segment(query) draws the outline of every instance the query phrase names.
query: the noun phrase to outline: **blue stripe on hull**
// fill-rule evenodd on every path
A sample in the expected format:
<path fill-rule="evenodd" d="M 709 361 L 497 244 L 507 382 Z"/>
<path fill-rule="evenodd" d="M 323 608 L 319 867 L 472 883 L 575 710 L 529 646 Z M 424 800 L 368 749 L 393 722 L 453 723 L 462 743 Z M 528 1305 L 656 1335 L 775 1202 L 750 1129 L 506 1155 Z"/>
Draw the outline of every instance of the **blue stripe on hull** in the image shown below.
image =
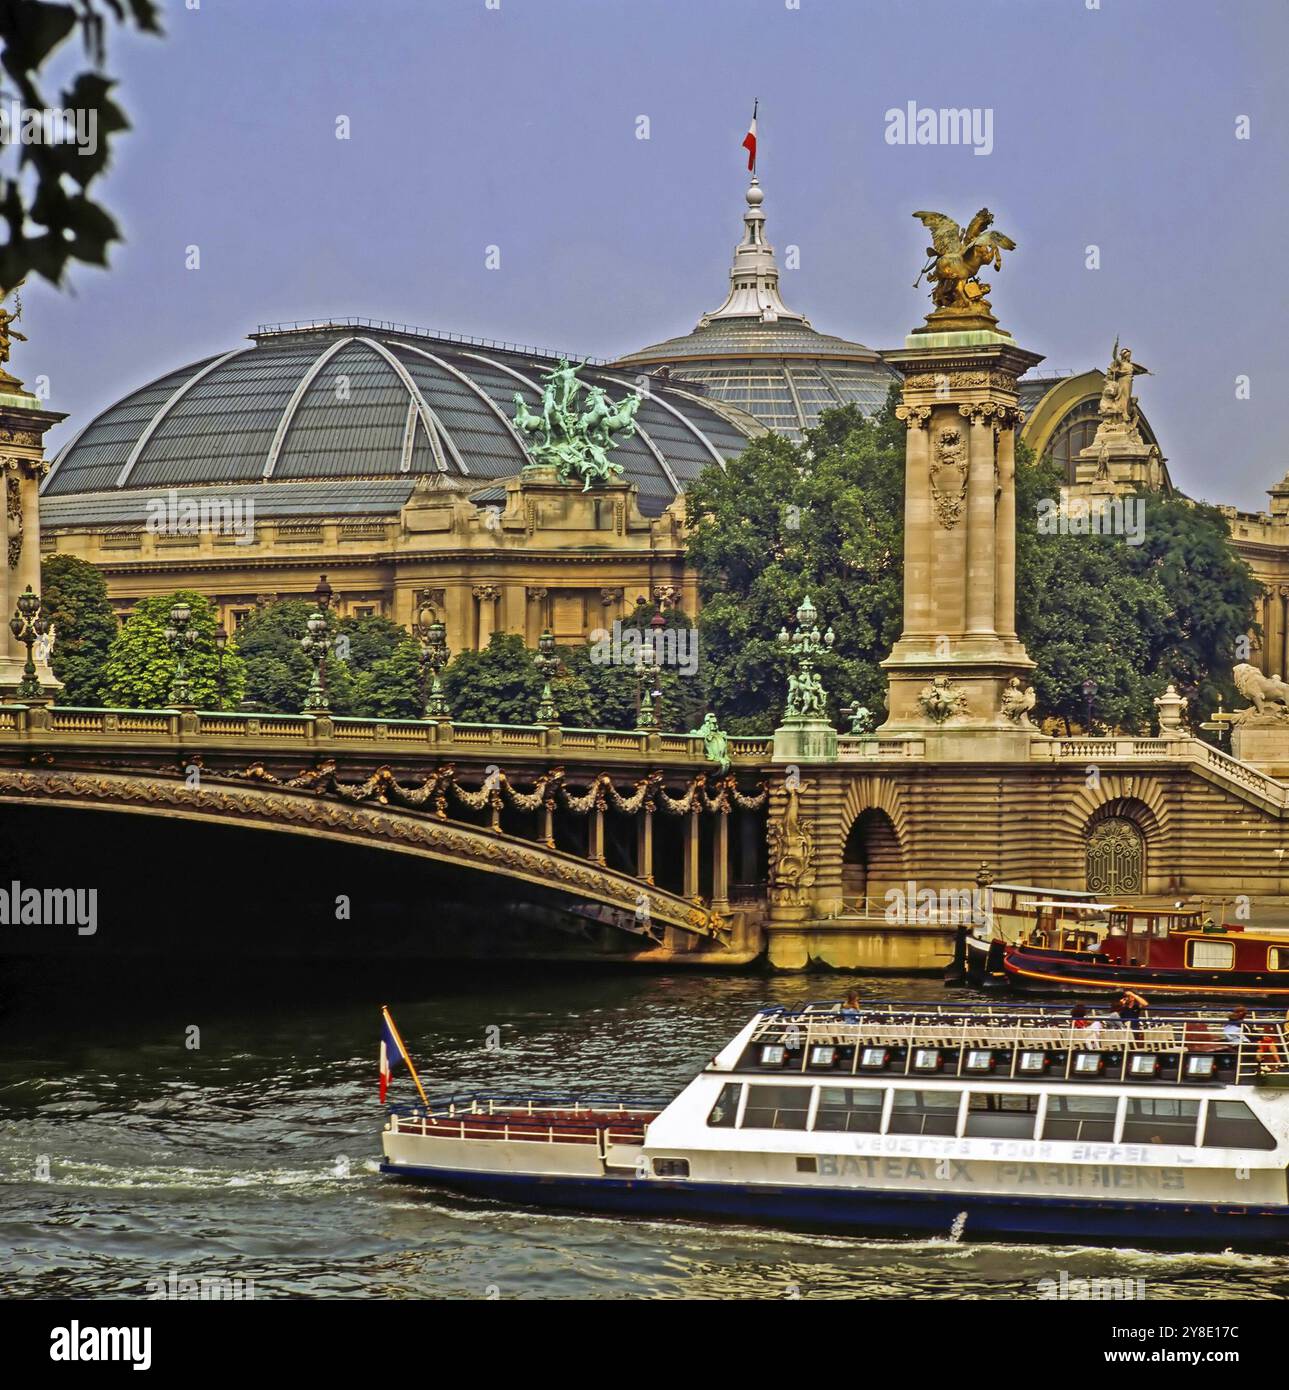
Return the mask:
<path fill-rule="evenodd" d="M 1094 1200 L 801 1187 L 675 1182 L 655 1179 L 585 1178 L 446 1170 L 382 1163 L 381 1172 L 463 1193 L 524 1205 L 632 1215 L 722 1219 L 823 1230 L 947 1237 L 959 1214 L 966 1213 L 963 1237 L 1064 1240 L 1076 1243 L 1125 1240 L 1151 1244 L 1268 1246 L 1289 1243 L 1289 1208 L 1158 1202 L 1102 1202 Z"/>

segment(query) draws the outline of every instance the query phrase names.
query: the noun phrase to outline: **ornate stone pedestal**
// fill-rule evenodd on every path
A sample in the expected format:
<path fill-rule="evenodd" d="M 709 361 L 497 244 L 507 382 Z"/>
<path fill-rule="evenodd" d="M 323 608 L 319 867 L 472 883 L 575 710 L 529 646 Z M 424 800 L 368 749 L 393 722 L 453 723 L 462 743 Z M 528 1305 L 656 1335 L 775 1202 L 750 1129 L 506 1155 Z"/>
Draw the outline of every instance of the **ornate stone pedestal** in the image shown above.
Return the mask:
<path fill-rule="evenodd" d="M 839 739 L 836 731 L 826 720 L 788 715 L 774 732 L 773 761 L 789 764 L 836 761 Z"/>
<path fill-rule="evenodd" d="M 43 459 L 43 436 L 50 427 L 65 418 L 63 414 L 41 410 L 38 399 L 24 390 L 12 376 L 0 369 L 0 478 L 4 489 L 6 544 L 0 563 L 0 696 L 11 700 L 22 676 L 26 650 L 8 628 L 19 596 L 29 585 L 36 594 L 41 592 L 40 564 L 39 485 L 49 466 Z M 62 688 L 45 661 L 37 660 L 37 676 L 43 690 L 51 699 Z"/>
<path fill-rule="evenodd" d="M 1248 763 L 1277 778 L 1289 778 L 1289 713 L 1273 713 L 1269 711 L 1261 714 L 1249 709 L 1232 726 L 1232 754 L 1239 760 Z"/>
<path fill-rule="evenodd" d="M 1016 634 L 1014 440 L 1021 417 L 1017 406 L 1016 379 L 1043 358 L 1020 348 L 986 316 L 932 314 L 924 328 L 908 336 L 905 348 L 882 355 L 906 376 L 899 415 L 907 424 L 903 633 L 883 666 L 889 673 L 889 716 L 878 737 L 915 733 L 926 739 L 926 757 L 933 759 L 1022 759 L 1035 733 L 1027 716 L 1034 699 L 1025 679 L 1034 666 Z"/>

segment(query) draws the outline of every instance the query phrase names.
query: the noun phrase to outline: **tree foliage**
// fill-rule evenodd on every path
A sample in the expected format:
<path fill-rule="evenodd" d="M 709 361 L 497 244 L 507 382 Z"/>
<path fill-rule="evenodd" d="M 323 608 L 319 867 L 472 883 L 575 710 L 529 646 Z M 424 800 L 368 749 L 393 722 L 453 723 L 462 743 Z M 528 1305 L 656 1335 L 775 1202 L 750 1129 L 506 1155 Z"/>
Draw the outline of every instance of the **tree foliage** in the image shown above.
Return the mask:
<path fill-rule="evenodd" d="M 899 635 L 901 614 L 903 450 L 904 426 L 894 418 L 892 400 L 880 417 L 868 419 L 854 406 L 828 413 L 800 446 L 776 435 L 759 438 L 723 470 L 709 466 L 687 493 L 690 561 L 697 569 L 702 603 L 699 624 L 708 701 L 731 733 L 764 731 L 780 721 L 785 701 L 790 657 L 776 637 L 782 628 L 794 629 L 797 606 L 808 596 L 836 634 L 836 645 L 817 665 L 830 697 L 830 714 L 855 699 L 878 714 L 884 709 L 885 679 L 878 665 Z"/>
<path fill-rule="evenodd" d="M 105 209 L 88 195 L 89 187 L 107 166 L 116 136 L 130 127 L 124 113 L 111 96 L 114 83 L 100 71 L 105 60 L 107 17 L 145 33 L 160 33 L 158 6 L 151 0 L 71 0 L 67 4 L 44 0 L 9 0 L 0 6 L 0 64 L 25 111 L 78 111 L 93 141 L 44 140 L 7 146 L 18 150 L 17 169 L 0 177 L 0 215 L 7 226 L 7 240 L 0 247 L 0 286 L 14 287 L 32 272 L 58 284 L 69 261 L 105 266 L 109 244 L 120 239 L 119 228 Z M 75 75 L 54 99 L 41 88 L 42 68 L 55 52 L 78 28 L 91 66 Z"/>
<path fill-rule="evenodd" d="M 68 555 L 54 555 L 41 562 L 42 615 L 52 629 L 53 643 L 50 658 L 51 670 L 65 687 L 58 698 L 63 705 L 96 707 L 105 703 L 107 658 L 119 626 L 102 576 L 96 568 L 84 560 Z"/>
<path fill-rule="evenodd" d="M 165 635 L 171 608 L 181 600 L 191 608 L 190 628 L 197 639 L 184 660 L 193 701 L 199 708 L 214 709 L 218 707 L 217 653 L 214 636 L 217 625 L 216 610 L 205 596 L 192 591 L 178 591 L 173 594 L 142 599 L 112 641 L 105 667 L 105 693 L 112 706 L 130 708 L 167 708 L 169 692 L 176 664 Z M 245 679 L 245 666 L 234 641 L 230 640 L 223 657 L 224 707 L 232 707 L 241 697 Z"/>

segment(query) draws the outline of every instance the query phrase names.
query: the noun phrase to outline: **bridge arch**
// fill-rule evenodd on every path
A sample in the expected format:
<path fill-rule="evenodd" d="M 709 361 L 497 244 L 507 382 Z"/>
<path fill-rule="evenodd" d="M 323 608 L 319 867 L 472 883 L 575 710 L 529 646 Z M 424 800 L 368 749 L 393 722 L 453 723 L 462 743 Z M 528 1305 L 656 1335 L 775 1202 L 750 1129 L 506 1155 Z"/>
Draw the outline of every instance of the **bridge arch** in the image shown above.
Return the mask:
<path fill-rule="evenodd" d="M 599 913 L 598 920 L 629 930 L 645 930 L 657 941 L 668 927 L 692 936 L 725 942 L 728 930 L 722 918 L 702 905 L 620 871 L 539 842 L 521 840 L 494 828 L 448 819 L 429 810 L 378 803 L 348 804 L 303 787 L 221 782 L 210 776 L 195 786 L 182 775 L 154 772 L 146 776 L 37 769 L 0 769 L 0 803 L 15 799 L 80 810 L 105 810 L 244 827 L 347 843 L 430 859 L 464 869 L 500 875 L 571 899 L 584 911 Z"/>
<path fill-rule="evenodd" d="M 904 883 L 907 877 L 907 816 L 899 793 L 888 780 L 877 777 L 856 779 L 848 790 L 843 806 L 842 823 L 848 827 L 842 849 L 842 894 L 847 903 L 858 899 L 882 897 L 888 888 Z"/>

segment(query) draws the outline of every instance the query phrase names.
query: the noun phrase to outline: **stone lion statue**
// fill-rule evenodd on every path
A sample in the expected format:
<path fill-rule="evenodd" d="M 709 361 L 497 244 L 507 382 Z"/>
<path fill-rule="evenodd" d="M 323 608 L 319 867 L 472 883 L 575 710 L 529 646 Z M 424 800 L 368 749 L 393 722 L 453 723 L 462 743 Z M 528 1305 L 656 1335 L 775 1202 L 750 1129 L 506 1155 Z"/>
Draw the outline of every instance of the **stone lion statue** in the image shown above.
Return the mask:
<path fill-rule="evenodd" d="M 1266 676 L 1250 663 L 1240 663 L 1233 668 L 1233 680 L 1238 693 L 1250 701 L 1258 714 L 1264 713 L 1268 705 L 1280 705 L 1282 713 L 1289 714 L 1289 685 L 1276 676 Z"/>

